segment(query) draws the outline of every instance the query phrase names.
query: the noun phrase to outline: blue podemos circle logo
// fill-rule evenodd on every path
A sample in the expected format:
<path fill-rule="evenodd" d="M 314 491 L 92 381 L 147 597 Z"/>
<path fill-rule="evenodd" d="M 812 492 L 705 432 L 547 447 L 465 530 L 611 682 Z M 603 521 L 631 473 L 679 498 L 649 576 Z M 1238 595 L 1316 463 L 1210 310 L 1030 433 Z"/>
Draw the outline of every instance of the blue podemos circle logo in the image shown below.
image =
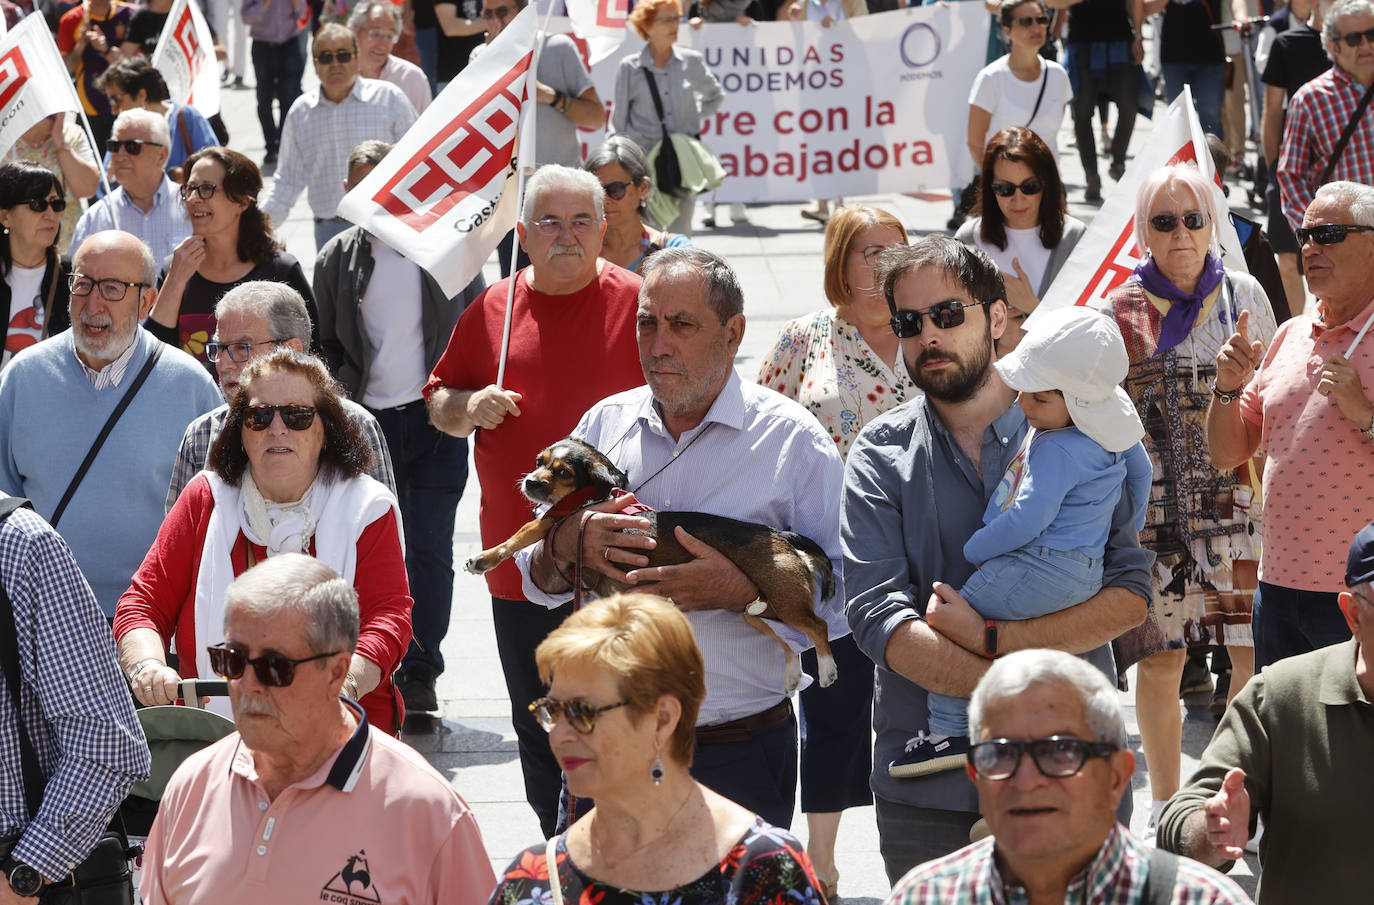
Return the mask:
<path fill-rule="evenodd" d="M 909 26 L 903 34 L 899 46 L 899 50 L 902 61 L 907 67 L 916 69 L 928 66 L 936 60 L 940 53 L 942 45 L 938 32 L 929 24 L 922 22 Z"/>

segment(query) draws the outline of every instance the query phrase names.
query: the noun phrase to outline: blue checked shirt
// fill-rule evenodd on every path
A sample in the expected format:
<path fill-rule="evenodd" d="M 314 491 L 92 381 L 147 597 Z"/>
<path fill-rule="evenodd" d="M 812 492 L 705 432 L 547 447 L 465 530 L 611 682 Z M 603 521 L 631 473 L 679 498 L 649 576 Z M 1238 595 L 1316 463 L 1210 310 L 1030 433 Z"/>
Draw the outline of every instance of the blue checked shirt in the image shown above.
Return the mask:
<path fill-rule="evenodd" d="M 885 905 L 1025 905 L 1029 902 L 1025 888 L 1003 875 L 994 858 L 994 837 L 989 837 L 944 857 L 916 867 L 896 884 Z M 1097 905 L 1142 905 L 1151 849 L 1128 832 L 1122 825 L 1116 824 L 1093 860 L 1069 881 L 1064 901 Z M 1191 859 L 1181 857 L 1170 905 L 1248 905 L 1252 901 L 1234 882 L 1217 872 Z"/>
<path fill-rule="evenodd" d="M 191 224 L 184 204 L 180 199 L 178 186 L 164 175 L 161 186 L 157 189 L 151 210 L 145 213 L 130 198 L 122 186 L 115 188 L 109 195 L 90 207 L 82 216 L 75 227 L 71 247 L 76 250 L 89 235 L 106 230 L 121 230 L 135 235 L 149 247 L 157 264 L 161 267 L 179 243 L 191 235 Z"/>
<path fill-rule="evenodd" d="M 12 603 L 19 649 L 23 722 L 47 782 L 38 814 L 31 819 L 25 802 L 16 714 L 10 690 L 0 672 L 0 838 L 21 837 L 12 854 L 50 879 L 62 879 L 89 854 L 133 783 L 148 778 L 151 758 L 118 663 L 112 634 L 67 545 L 51 527 L 30 509 L 19 509 L 0 526 L 0 577 Z"/>

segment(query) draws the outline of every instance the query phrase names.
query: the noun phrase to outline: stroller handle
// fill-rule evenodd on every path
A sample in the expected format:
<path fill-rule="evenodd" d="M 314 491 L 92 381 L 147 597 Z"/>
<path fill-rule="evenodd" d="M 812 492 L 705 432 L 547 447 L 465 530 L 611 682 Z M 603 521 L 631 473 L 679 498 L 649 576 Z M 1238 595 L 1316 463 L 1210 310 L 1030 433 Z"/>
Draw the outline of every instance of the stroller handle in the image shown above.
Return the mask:
<path fill-rule="evenodd" d="M 185 679 L 177 684 L 177 695 L 189 706 L 200 708 L 200 697 L 227 696 L 228 692 L 226 679 L 210 679 L 206 680 L 194 679 Z"/>

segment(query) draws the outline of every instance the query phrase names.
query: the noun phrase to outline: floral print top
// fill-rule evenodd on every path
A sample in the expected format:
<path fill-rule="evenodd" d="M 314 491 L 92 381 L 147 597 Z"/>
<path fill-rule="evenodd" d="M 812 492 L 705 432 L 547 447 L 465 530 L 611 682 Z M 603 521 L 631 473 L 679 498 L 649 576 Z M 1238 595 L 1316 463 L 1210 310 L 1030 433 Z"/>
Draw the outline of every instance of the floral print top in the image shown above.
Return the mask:
<path fill-rule="evenodd" d="M 757 818 L 722 861 L 695 880 L 670 890 L 646 891 L 627 890 L 602 883 L 578 869 L 566 851 L 566 834 L 558 839 L 555 860 L 564 901 L 570 905 L 770 905 L 825 905 L 825 900 L 802 844 L 792 835 Z M 522 851 L 507 868 L 491 898 L 490 905 L 548 905 L 553 902 L 544 842 Z"/>
<path fill-rule="evenodd" d="M 880 414 L 920 394 L 904 364 L 882 362 L 855 326 L 851 325 L 831 307 L 785 323 L 770 353 L 765 356 L 757 382 L 797 401 L 815 415 L 837 444 L 842 459 L 846 454 L 862 427 Z"/>

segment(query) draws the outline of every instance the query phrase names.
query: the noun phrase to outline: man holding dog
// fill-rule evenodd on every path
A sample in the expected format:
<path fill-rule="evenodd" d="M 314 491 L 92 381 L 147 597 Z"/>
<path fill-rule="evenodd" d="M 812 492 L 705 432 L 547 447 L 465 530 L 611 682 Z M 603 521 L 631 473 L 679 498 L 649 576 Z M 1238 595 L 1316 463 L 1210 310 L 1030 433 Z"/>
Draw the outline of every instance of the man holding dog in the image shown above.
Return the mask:
<path fill-rule="evenodd" d="M 579 169 L 553 165 L 542 167 L 529 179 L 517 233 L 534 263 L 515 274 L 512 326 L 503 385 L 496 385 L 510 279 L 493 284 L 464 311 L 424 390 L 433 426 L 461 438 L 476 432 L 473 455 L 481 489 L 480 525 L 483 548 L 502 542 L 530 517 L 530 504 L 518 491 L 518 480 L 533 467 L 535 455 L 548 444 L 567 435 L 583 412 L 600 398 L 643 383 L 635 348 L 634 321 L 640 278 L 599 258 L 604 230 L 604 192 L 597 178 Z M 528 605 L 515 565 L 506 563 L 485 575 L 493 598 L 493 622 L 520 752 L 527 797 L 547 836 L 554 834 L 562 776 L 544 733 L 526 707 L 545 692 L 534 661 L 534 648 L 572 611 L 570 606 L 553 609 Z M 403 688 L 428 692 L 427 710 L 433 710 L 435 674 L 414 672 L 408 663 Z"/>
<path fill-rule="evenodd" d="M 904 363 L 925 395 L 870 422 L 852 446 L 846 465 L 841 536 L 850 622 L 858 645 L 878 666 L 874 704 L 875 753 L 872 780 L 882 856 L 892 883 L 915 865 L 952 852 L 967 843 L 979 810 L 974 788 L 955 771 L 914 779 L 894 779 L 887 769 L 927 722 L 929 692 L 968 697 L 994 656 L 1015 650 L 1048 646 L 1083 655 L 1114 683 L 1117 678 L 1109 641 L 1146 617 L 1151 554 L 1139 548 L 1127 504 L 1118 505 L 1105 554 L 1103 590 L 1083 603 L 1037 619 L 987 624 L 955 591 L 974 571 L 961 553 L 1028 432 L 1026 416 L 992 366 L 996 342 L 1008 325 L 1005 286 L 996 265 L 982 252 L 940 235 L 886 252 L 880 285 L 891 310 L 915 310 L 924 314 L 914 335 L 900 335 Z"/>
<path fill-rule="evenodd" d="M 833 442 L 808 411 L 775 392 L 741 380 L 732 365 L 744 332 L 743 294 L 735 274 L 721 258 L 696 246 L 662 250 L 647 260 L 637 313 L 638 354 L 647 385 L 603 399 L 588 411 L 572 434 L 605 452 L 628 477 L 633 494 L 595 507 L 581 534 L 583 566 L 673 600 L 689 617 L 705 661 L 707 694 L 698 719 L 692 774 L 696 779 L 782 828 L 791 824 L 797 775 L 796 722 L 785 687 L 785 662 L 777 643 L 749 626 L 740 613 L 758 614 L 758 589 L 730 560 L 678 528 L 677 539 L 696 557 L 686 564 L 644 568 L 652 538 L 619 533 L 623 529 L 645 529 L 646 520 L 618 512 L 634 500 L 659 510 L 699 511 L 794 531 L 821 545 L 839 572 L 838 513 L 842 464 Z M 564 529 L 517 555 L 529 599 L 555 608 L 568 599 L 579 531 Z M 829 601 L 815 601 L 816 610 L 837 636 L 844 598 L 840 590 Z M 771 626 L 798 651 L 810 645 L 800 633 L 775 621 Z"/>

